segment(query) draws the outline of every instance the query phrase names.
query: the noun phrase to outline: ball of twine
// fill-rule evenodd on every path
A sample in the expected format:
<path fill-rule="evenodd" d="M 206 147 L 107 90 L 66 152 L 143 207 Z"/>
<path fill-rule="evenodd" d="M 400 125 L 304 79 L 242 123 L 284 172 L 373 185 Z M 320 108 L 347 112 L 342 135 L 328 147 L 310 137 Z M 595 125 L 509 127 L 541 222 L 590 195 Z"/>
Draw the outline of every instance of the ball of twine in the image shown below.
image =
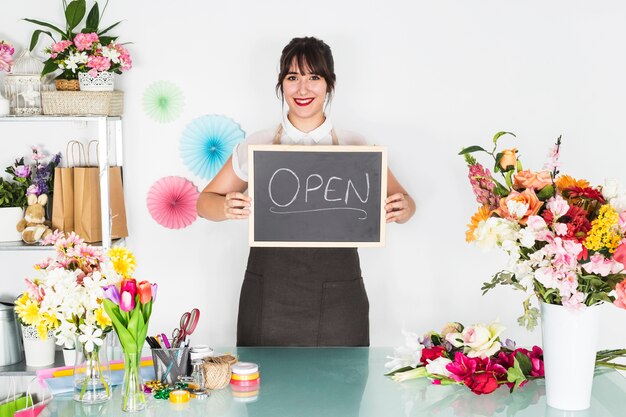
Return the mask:
<path fill-rule="evenodd" d="M 207 357 L 203 359 L 202 369 L 204 382 L 204 388 L 212 390 L 224 388 L 229 384 L 231 377 L 231 370 L 230 365 L 236 362 L 236 358 L 230 355 L 222 355 L 224 356 L 212 357 Z"/>

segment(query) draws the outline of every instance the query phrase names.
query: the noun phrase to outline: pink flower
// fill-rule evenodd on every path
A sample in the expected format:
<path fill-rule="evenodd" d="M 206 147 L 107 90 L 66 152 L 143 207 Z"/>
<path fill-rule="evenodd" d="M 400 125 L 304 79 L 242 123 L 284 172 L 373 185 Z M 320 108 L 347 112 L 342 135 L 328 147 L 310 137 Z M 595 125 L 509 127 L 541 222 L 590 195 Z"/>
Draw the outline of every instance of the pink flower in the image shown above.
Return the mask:
<path fill-rule="evenodd" d="M 94 33 L 78 33 L 74 39 L 74 43 L 79 51 L 81 51 L 92 48 L 93 44 L 99 42 L 98 34 Z"/>
<path fill-rule="evenodd" d="M 482 165 L 477 163 L 469 167 L 469 174 L 468 176 L 478 203 L 488 206 L 492 210 L 498 207 L 500 197 L 494 194 L 495 183 L 489 170 L 484 168 Z"/>
<path fill-rule="evenodd" d="M 568 227 L 567 224 L 563 223 L 556 223 L 553 228 L 554 228 L 555 233 L 560 236 L 564 236 L 567 235 L 568 231 Z"/>
<path fill-rule="evenodd" d="M 544 166 L 543 169 L 549 171 L 553 171 L 559 167 L 559 144 L 557 143 L 551 150 L 548 155 L 548 160 Z"/>
<path fill-rule="evenodd" d="M 626 269 L 626 241 L 622 241 L 622 243 L 618 246 L 613 255 L 614 262 L 615 261 L 621 263 L 623 267 L 623 269 Z"/>
<path fill-rule="evenodd" d="M 446 365 L 446 369 L 451 373 L 451 378 L 458 382 L 461 382 L 475 373 L 477 369 L 479 358 L 470 358 L 460 352 L 456 352 L 454 362 Z"/>
<path fill-rule="evenodd" d="M 622 231 L 626 233 L 626 211 L 625 211 L 621 213 L 620 214 L 618 220 L 618 226 Z"/>
<path fill-rule="evenodd" d="M 92 77 L 94 78 L 98 76 L 98 72 L 97 70 L 92 68 L 92 69 L 88 71 L 88 74 Z"/>
<path fill-rule="evenodd" d="M 569 206 L 567 200 L 563 199 L 559 194 L 557 196 L 550 199 L 547 204 L 547 208 L 553 213 L 555 220 L 564 215 L 569 211 Z"/>
<path fill-rule="evenodd" d="M 613 305 L 615 305 L 620 308 L 626 309 L 626 279 L 620 283 L 616 284 L 615 290 L 617 295 Z"/>
<path fill-rule="evenodd" d="M 583 304 L 585 297 L 584 293 L 580 292 L 573 293 L 569 298 L 562 298 L 562 305 L 567 308 L 577 310 L 584 308 L 586 304 Z"/>
<path fill-rule="evenodd" d="M 596 254 L 592 255 L 589 262 L 582 265 L 583 269 L 589 273 L 596 274 L 603 276 L 603 277 L 613 273 L 620 272 L 615 269 L 622 269 L 617 266 L 613 260 L 607 259 L 599 253 L 594 253 Z"/>
<path fill-rule="evenodd" d="M 63 52 L 68 46 L 72 45 L 72 41 L 68 40 L 63 40 L 52 45 L 51 47 L 51 51 L 58 54 L 58 53 Z"/>
<path fill-rule="evenodd" d="M 98 56 L 90 55 L 88 59 L 87 67 L 92 68 L 99 72 L 102 71 L 106 71 L 110 69 L 111 65 L 111 61 L 107 58 L 102 56 Z"/>
<path fill-rule="evenodd" d="M 26 284 L 27 288 L 27 292 L 31 298 L 35 300 L 39 303 L 43 300 L 45 294 L 44 290 L 35 284 L 30 280 L 29 279 L 25 279 Z"/>
<path fill-rule="evenodd" d="M 0 51 L 0 71 L 3 71 L 10 72 L 13 63 L 13 59 L 12 58 L 8 53 Z"/>

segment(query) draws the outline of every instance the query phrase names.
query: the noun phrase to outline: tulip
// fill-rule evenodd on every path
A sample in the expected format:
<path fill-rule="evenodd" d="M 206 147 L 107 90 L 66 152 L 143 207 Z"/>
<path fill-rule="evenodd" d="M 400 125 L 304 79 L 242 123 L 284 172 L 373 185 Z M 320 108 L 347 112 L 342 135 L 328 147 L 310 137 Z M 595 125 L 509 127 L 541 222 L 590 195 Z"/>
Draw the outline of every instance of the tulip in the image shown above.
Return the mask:
<path fill-rule="evenodd" d="M 120 304 L 120 293 L 118 289 L 115 285 L 110 285 L 105 287 L 104 288 L 104 297 L 109 300 L 118 305 Z"/>
<path fill-rule="evenodd" d="M 502 155 L 499 162 L 500 162 L 500 167 L 504 170 L 508 170 L 508 167 L 515 167 L 517 163 L 516 153 L 518 149 L 514 148 L 513 149 L 503 150 Z"/>
<path fill-rule="evenodd" d="M 154 284 L 151 284 L 152 293 L 152 297 L 153 303 L 156 299 L 156 298 L 158 286 L 156 283 L 152 283 Z"/>
<path fill-rule="evenodd" d="M 132 279 L 123 279 L 121 283 L 120 291 L 123 292 L 128 292 L 132 295 L 133 301 L 137 293 L 137 285 L 136 280 L 131 278 Z"/>
<path fill-rule="evenodd" d="M 120 309 L 123 311 L 127 312 L 132 311 L 135 307 L 135 297 L 130 292 L 126 291 L 122 291 L 121 295 L 120 304 Z"/>
<path fill-rule="evenodd" d="M 139 282 L 138 287 L 138 291 L 141 305 L 142 304 L 147 304 L 152 298 L 152 289 L 151 284 L 147 281 L 143 281 Z"/>

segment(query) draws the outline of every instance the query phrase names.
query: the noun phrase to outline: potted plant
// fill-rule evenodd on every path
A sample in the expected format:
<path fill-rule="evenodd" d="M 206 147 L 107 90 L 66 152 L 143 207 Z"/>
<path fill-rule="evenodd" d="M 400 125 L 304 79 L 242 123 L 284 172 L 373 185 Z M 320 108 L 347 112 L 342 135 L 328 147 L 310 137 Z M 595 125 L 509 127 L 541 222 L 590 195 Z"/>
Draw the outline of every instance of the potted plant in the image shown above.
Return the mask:
<path fill-rule="evenodd" d="M 0 242 L 17 241 L 21 241 L 21 234 L 17 231 L 16 226 L 23 216 L 23 209 L 26 204 L 26 189 L 22 184 L 0 178 Z"/>
<path fill-rule="evenodd" d="M 121 73 L 130 69 L 132 65 L 128 51 L 121 45 L 116 43 L 117 37 L 106 35 L 121 22 L 117 22 L 103 29 L 99 28 L 108 3 L 107 1 L 101 13 L 96 0 L 85 18 L 87 7 L 86 0 L 73 0 L 69 2 L 63 0 L 64 15 L 66 20 L 64 30 L 50 23 L 32 19 L 23 19 L 29 22 L 52 30 L 52 32 L 42 29 L 35 30 L 32 36 L 30 46 L 31 52 L 36 46 L 42 33 L 48 35 L 54 43 L 44 51 L 50 57 L 45 61 L 41 77 L 59 70 L 62 72 L 56 78 L 57 90 L 79 90 L 79 74 L 87 74 L 84 78 L 95 78 L 99 76 L 106 80 L 107 86 L 109 78 L 112 86 L 112 73 Z M 78 28 L 85 19 L 83 29 Z M 60 41 L 55 40 L 55 36 L 60 36 Z M 103 84 L 99 79 L 96 84 Z"/>

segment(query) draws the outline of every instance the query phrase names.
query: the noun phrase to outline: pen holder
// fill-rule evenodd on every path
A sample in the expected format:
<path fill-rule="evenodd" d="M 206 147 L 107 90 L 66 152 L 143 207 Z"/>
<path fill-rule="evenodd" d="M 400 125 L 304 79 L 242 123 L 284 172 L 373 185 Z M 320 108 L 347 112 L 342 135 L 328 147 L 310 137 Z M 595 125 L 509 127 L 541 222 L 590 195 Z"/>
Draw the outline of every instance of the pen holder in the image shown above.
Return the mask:
<path fill-rule="evenodd" d="M 163 348 L 159 349 L 153 348 L 152 351 L 155 374 L 156 379 L 162 382 L 162 383 L 173 384 L 178 381 L 180 376 L 187 376 L 188 369 L 187 368 L 189 352 L 188 346 L 183 348 L 171 348 L 167 349 Z"/>

